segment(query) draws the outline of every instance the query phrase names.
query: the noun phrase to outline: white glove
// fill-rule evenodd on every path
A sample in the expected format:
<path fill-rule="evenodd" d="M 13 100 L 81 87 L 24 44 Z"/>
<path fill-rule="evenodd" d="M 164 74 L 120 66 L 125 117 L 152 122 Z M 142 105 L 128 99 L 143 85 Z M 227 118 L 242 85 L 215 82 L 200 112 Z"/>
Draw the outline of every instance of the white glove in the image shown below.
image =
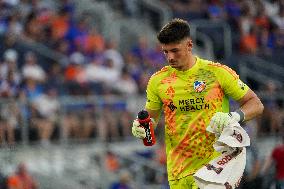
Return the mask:
<path fill-rule="evenodd" d="M 220 112 L 218 112 L 214 114 L 214 115 L 211 119 L 209 126 L 215 132 L 221 134 L 223 130 L 223 128 L 227 126 L 232 123 L 236 122 L 240 122 L 241 121 L 241 117 L 239 113 L 235 112 L 226 113 Z"/>
<path fill-rule="evenodd" d="M 146 137 L 146 133 L 144 127 L 143 129 L 143 125 L 142 127 L 137 119 L 136 118 L 133 122 L 132 128 L 132 132 L 133 136 L 138 137 L 136 138 L 144 139 Z"/>

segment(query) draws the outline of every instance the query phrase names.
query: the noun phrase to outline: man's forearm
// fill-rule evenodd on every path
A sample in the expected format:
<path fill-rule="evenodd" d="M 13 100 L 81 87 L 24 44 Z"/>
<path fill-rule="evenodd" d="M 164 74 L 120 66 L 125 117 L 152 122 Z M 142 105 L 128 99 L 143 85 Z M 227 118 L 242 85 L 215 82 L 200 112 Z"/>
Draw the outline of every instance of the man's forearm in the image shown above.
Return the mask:
<path fill-rule="evenodd" d="M 249 99 L 244 103 L 242 104 L 240 108 L 244 115 L 245 116 L 244 121 L 246 121 L 250 120 L 254 118 L 262 113 L 264 108 L 262 103 L 261 102 L 258 97 L 254 97 Z"/>

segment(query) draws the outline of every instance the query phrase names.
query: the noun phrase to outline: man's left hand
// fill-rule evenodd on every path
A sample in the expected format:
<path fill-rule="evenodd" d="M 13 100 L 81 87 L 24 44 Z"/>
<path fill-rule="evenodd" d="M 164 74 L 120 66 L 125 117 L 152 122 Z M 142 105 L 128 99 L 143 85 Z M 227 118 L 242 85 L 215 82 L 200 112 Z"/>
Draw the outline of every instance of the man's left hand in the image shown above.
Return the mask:
<path fill-rule="evenodd" d="M 224 128 L 225 127 L 232 123 L 241 121 L 240 120 L 240 115 L 236 112 L 225 113 L 221 112 L 218 112 L 214 114 L 214 115 L 211 119 L 209 126 L 211 127 L 214 132 L 219 133 L 221 134 Z"/>

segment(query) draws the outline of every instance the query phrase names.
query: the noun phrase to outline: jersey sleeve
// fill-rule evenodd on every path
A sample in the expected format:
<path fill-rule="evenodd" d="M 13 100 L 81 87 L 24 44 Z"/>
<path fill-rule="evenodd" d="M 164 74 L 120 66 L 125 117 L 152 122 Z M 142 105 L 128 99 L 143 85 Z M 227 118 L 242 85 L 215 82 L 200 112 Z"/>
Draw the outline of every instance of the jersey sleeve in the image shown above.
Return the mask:
<path fill-rule="evenodd" d="M 235 100 L 239 100 L 240 99 L 248 92 L 249 88 L 245 83 L 241 81 L 238 74 L 233 70 L 227 66 L 223 65 L 219 67 L 218 66 L 217 76 L 221 85 L 222 89 L 223 89 L 225 94 Z"/>
<path fill-rule="evenodd" d="M 149 80 L 147 87 L 146 94 L 147 92 L 147 99 L 146 103 L 145 108 L 152 110 L 160 110 L 162 106 L 162 102 L 158 94 L 157 83 L 153 77 Z"/>

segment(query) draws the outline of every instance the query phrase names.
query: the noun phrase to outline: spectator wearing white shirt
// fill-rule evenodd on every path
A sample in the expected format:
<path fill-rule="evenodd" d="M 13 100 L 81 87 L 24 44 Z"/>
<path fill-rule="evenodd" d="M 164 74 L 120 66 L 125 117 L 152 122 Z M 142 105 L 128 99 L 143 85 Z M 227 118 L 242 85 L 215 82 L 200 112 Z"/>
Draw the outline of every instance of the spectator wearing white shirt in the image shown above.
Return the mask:
<path fill-rule="evenodd" d="M 123 69 L 122 73 L 119 79 L 117 80 L 113 86 L 113 88 L 121 94 L 126 95 L 136 95 L 138 92 L 138 88 L 137 84 L 133 78 L 131 76 L 126 69 Z"/>
<path fill-rule="evenodd" d="M 24 78 L 27 79 L 27 78 L 32 79 L 39 82 L 43 82 L 45 80 L 46 76 L 46 74 L 42 67 L 38 64 L 36 55 L 32 52 L 26 52 L 24 60 L 25 62 L 22 69 L 22 73 Z"/>
<path fill-rule="evenodd" d="M 106 43 L 106 50 L 104 51 L 104 55 L 106 59 L 111 59 L 113 61 L 113 65 L 117 70 L 121 71 L 124 65 L 124 63 L 123 58 L 121 54 L 117 49 L 117 42 L 113 40 L 111 40 Z"/>
<path fill-rule="evenodd" d="M 20 74 L 17 67 L 18 57 L 18 52 L 16 50 L 12 49 L 8 49 L 4 52 L 3 57 L 4 61 L 0 66 L 0 78 L 6 80 L 8 78 L 8 74 L 9 72 L 13 72 L 14 73 L 13 77 L 15 77 L 12 79 L 18 83 L 19 83 L 21 79 Z"/>

